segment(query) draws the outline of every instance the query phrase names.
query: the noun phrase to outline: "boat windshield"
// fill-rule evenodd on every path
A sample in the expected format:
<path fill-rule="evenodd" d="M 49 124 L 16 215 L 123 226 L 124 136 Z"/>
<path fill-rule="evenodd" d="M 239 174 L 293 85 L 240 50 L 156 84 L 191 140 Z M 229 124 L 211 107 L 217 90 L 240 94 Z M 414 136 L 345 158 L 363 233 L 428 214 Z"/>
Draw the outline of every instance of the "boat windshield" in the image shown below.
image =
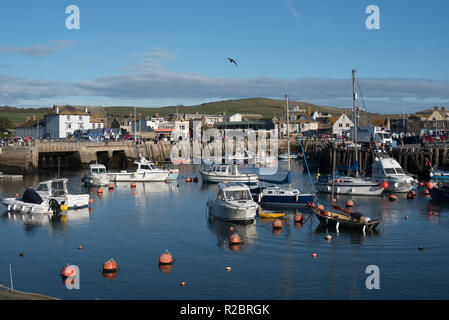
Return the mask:
<path fill-rule="evenodd" d="M 65 186 L 63 181 L 53 181 L 51 184 L 52 192 L 52 196 L 63 196 L 65 193 Z"/>
<path fill-rule="evenodd" d="M 36 190 L 37 191 L 42 191 L 46 192 L 48 191 L 48 187 L 47 184 L 39 184 Z"/>
<path fill-rule="evenodd" d="M 384 169 L 386 174 L 404 174 L 403 170 L 400 168 L 386 168 Z"/>
<path fill-rule="evenodd" d="M 92 174 L 102 174 L 106 173 L 106 170 L 103 168 L 92 168 L 91 170 Z"/>
<path fill-rule="evenodd" d="M 250 192 L 247 190 L 239 190 L 235 191 L 226 191 L 226 198 L 229 202 L 230 201 L 251 200 L 252 198 Z"/>

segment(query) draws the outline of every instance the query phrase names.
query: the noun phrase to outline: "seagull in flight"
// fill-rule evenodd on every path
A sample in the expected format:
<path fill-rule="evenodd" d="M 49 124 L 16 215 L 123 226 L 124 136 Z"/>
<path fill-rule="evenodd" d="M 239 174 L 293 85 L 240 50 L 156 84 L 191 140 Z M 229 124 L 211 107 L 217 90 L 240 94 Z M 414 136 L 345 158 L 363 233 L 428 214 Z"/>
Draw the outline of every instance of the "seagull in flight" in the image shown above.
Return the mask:
<path fill-rule="evenodd" d="M 231 64 L 232 63 L 233 63 L 237 66 L 238 66 L 237 62 L 233 59 L 231 58 L 227 58 Z"/>

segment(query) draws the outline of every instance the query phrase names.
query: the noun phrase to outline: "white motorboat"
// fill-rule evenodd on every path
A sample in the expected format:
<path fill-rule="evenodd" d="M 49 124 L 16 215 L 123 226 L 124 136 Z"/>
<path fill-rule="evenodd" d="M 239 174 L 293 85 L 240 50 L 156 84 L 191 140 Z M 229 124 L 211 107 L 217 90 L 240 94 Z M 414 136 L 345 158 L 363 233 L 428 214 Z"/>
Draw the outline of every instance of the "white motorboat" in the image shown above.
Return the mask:
<path fill-rule="evenodd" d="M 154 163 L 142 157 L 139 161 L 134 162 L 137 166 L 136 171 L 130 172 L 126 171 L 122 171 L 117 173 L 109 173 L 110 179 L 115 182 L 159 182 L 166 181 L 169 176 L 174 173 L 169 170 L 161 169 Z"/>
<path fill-rule="evenodd" d="M 213 165 L 205 168 L 201 168 L 200 171 L 201 176 L 204 182 L 218 183 L 223 182 L 237 182 L 251 184 L 257 184 L 258 180 L 258 176 L 256 174 L 252 174 L 240 173 L 236 165 Z"/>
<path fill-rule="evenodd" d="M 105 166 L 101 164 L 90 164 L 89 167 L 89 173 L 87 173 L 84 177 L 83 176 L 81 181 L 84 182 L 85 185 L 99 187 L 108 185 L 110 181 L 107 171 Z"/>
<path fill-rule="evenodd" d="M 405 193 L 409 191 L 416 186 L 417 182 L 412 176 L 405 174 L 399 163 L 395 159 L 388 157 L 382 158 L 376 158 L 373 164 L 372 176 L 373 180 L 377 180 L 381 183 L 385 181 L 388 183 L 388 188 L 384 190 L 397 193 Z"/>
<path fill-rule="evenodd" d="M 240 183 L 220 183 L 218 186 L 218 192 L 214 198 L 208 200 L 208 206 L 210 214 L 218 219 L 229 221 L 237 221 L 244 222 L 253 221 L 257 213 L 258 205 L 252 198 L 249 187 L 247 185 Z"/>
<path fill-rule="evenodd" d="M 70 194 L 67 189 L 67 179 L 63 178 L 64 179 L 55 179 L 39 183 L 36 189 L 27 189 L 21 198 L 8 198 L 2 199 L 1 203 L 7 207 L 9 212 L 20 212 L 33 214 L 36 213 L 51 213 L 58 212 L 65 209 L 78 209 L 88 207 L 90 198 L 89 194 Z"/>

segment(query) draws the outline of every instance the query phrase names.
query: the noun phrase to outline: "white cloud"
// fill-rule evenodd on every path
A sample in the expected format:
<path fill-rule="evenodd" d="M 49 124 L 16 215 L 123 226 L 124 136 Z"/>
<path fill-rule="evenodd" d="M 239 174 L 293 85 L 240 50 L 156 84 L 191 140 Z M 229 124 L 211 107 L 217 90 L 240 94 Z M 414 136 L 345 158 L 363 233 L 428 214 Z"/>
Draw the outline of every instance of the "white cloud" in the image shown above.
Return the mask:
<path fill-rule="evenodd" d="M 0 55 L 9 54 L 21 54 L 27 56 L 36 58 L 37 57 L 47 56 L 55 52 L 70 48 L 76 43 L 76 41 L 64 40 L 55 40 L 50 42 L 50 44 L 40 45 L 36 45 L 20 47 L 16 46 L 8 46 L 0 47 Z"/>

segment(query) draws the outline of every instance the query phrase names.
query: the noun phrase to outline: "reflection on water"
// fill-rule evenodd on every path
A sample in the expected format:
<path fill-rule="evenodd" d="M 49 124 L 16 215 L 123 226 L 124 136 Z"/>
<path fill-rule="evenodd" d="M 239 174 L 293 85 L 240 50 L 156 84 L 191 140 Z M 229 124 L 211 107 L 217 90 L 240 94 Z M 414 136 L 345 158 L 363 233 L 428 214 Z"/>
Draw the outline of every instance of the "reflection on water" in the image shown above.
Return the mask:
<path fill-rule="evenodd" d="M 257 238 L 257 234 L 256 221 L 249 223 L 240 223 L 230 222 L 218 219 L 209 214 L 207 216 L 207 225 L 212 232 L 216 235 L 217 241 L 217 245 L 221 248 L 229 248 L 229 238 L 231 234 L 236 233 L 240 236 L 241 242 L 241 246 L 251 245 L 255 242 Z M 235 247 L 232 249 L 236 249 Z"/>
<path fill-rule="evenodd" d="M 2 220 L 12 223 L 23 224 L 26 232 L 31 233 L 40 228 L 47 228 L 53 232 L 62 233 L 66 232 L 70 223 L 85 222 L 89 221 L 91 208 L 81 208 L 83 209 L 69 210 L 59 215 L 51 214 L 35 214 L 6 212 L 3 213 Z"/>

